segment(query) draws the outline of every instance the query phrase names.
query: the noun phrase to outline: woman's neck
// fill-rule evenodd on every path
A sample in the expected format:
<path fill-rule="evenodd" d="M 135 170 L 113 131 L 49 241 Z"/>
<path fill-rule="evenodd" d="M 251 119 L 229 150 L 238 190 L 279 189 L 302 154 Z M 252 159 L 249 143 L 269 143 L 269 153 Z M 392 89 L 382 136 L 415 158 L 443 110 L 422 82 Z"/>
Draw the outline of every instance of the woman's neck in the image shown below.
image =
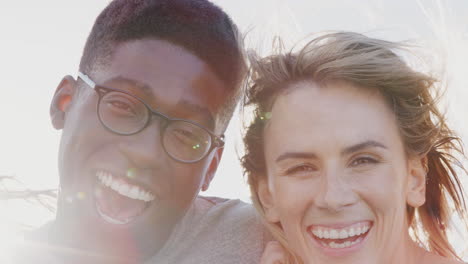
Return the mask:
<path fill-rule="evenodd" d="M 414 264 L 427 263 L 422 261 L 426 256 L 427 251 L 421 247 L 415 242 L 410 238 L 409 234 L 405 234 L 403 240 L 398 245 L 395 251 L 392 255 L 392 259 L 387 263 L 390 264 L 397 263 Z"/>

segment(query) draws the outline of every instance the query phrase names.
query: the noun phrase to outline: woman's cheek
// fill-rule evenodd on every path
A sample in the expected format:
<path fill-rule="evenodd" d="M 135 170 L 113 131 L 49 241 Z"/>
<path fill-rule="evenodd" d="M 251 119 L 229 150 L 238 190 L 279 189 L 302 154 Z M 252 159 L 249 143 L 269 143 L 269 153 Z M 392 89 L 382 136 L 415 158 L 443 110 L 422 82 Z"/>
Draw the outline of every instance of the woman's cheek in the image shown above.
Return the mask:
<path fill-rule="evenodd" d="M 292 177 L 284 177 L 278 181 L 275 187 L 275 191 L 276 195 L 275 201 L 280 204 L 278 208 L 282 211 L 283 215 L 284 214 L 288 215 L 294 212 L 303 211 L 308 208 L 304 208 L 313 201 L 318 185 L 314 179 L 300 179 Z"/>

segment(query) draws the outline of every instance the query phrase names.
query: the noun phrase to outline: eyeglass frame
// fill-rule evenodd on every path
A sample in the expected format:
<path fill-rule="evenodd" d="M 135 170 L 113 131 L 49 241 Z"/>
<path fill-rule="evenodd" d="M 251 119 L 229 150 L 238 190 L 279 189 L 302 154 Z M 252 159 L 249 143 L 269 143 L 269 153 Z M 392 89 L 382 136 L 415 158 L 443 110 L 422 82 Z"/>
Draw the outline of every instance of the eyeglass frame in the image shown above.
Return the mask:
<path fill-rule="evenodd" d="M 78 72 L 78 78 L 84 81 L 84 83 L 94 90 L 98 94 L 99 100 L 98 98 L 96 113 L 100 122 L 106 130 L 118 135 L 127 136 L 133 135 L 139 133 L 149 126 L 155 115 L 165 121 L 164 124 L 159 127 L 161 144 L 166 154 L 176 161 L 190 164 L 198 162 L 206 157 L 214 148 L 223 148 L 225 143 L 224 139 L 224 135 L 217 136 L 215 133 L 201 125 L 193 121 L 185 119 L 173 118 L 151 108 L 144 100 L 124 90 L 108 87 L 101 85 L 97 85 L 92 79 L 82 72 Z M 140 129 L 131 133 L 121 133 L 110 128 L 104 123 L 98 111 L 100 103 L 104 95 L 112 91 L 115 92 L 120 92 L 125 94 L 134 98 L 143 104 L 149 112 L 150 114 L 144 126 Z M 196 126 L 207 132 L 211 136 L 210 146 L 206 152 L 200 158 L 193 161 L 189 161 L 178 159 L 168 152 L 163 142 L 163 136 L 167 127 L 168 127 L 171 122 L 175 122 L 177 121 L 186 122 Z"/>

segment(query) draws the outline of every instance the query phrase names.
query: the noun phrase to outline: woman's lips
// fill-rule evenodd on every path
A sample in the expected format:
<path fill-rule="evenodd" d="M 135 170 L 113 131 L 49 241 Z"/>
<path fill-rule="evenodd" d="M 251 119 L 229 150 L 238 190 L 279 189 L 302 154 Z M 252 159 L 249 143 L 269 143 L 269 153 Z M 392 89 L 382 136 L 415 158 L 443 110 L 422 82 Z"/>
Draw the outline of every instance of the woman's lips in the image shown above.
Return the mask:
<path fill-rule="evenodd" d="M 315 244 L 327 254 L 336 256 L 346 254 L 358 249 L 365 240 L 372 227 L 372 221 L 361 221 L 345 225 L 313 225 L 308 227 L 308 232 Z"/>

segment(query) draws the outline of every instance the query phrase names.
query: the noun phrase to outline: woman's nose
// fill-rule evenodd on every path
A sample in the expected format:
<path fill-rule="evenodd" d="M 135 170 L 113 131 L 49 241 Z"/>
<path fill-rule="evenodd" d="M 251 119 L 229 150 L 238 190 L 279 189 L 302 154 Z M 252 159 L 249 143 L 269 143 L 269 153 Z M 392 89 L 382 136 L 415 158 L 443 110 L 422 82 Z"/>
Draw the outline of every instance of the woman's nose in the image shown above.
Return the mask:
<path fill-rule="evenodd" d="M 344 173 L 337 171 L 330 171 L 325 174 L 321 180 L 317 195 L 315 199 L 315 203 L 320 209 L 332 211 L 340 211 L 346 207 L 350 206 L 354 204 L 358 201 L 358 195 L 354 191 L 349 181 L 345 180 Z"/>

